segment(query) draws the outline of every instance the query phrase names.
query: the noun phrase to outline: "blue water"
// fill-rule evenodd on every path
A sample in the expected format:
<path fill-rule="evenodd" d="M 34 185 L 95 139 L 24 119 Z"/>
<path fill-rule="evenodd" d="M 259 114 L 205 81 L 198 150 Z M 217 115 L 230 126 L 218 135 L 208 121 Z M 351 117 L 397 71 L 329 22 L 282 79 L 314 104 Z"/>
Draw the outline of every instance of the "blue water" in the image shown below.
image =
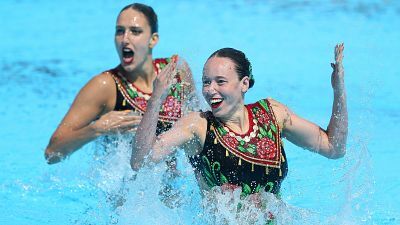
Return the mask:
<path fill-rule="evenodd" d="M 304 213 L 292 213 L 292 224 L 375 224 L 400 224 L 399 169 L 400 152 L 396 149 L 400 144 L 397 125 L 400 121 L 400 95 L 396 93 L 399 82 L 400 68 L 398 61 L 400 57 L 400 4 L 396 1 L 299 1 L 274 1 L 239 0 L 230 2 L 198 1 L 180 1 L 172 2 L 146 1 L 158 13 L 161 39 L 154 53 L 156 58 L 178 53 L 190 63 L 199 89 L 203 63 L 214 50 L 228 46 L 244 50 L 252 63 L 256 84 L 246 96 L 246 103 L 270 96 L 286 104 L 298 114 L 324 127 L 328 125 L 332 101 L 330 78 L 334 44 L 345 42 L 345 56 L 344 61 L 349 110 L 349 131 L 348 154 L 341 160 L 328 160 L 285 142 L 290 171 L 282 187 L 284 203 Z M 116 15 L 130 1 L 70 1 L 66 2 L 8 0 L 0 2 L 0 66 L 1 70 L 0 91 L 0 138 L 0 224 L 108 224 L 116 212 L 110 211 L 102 186 L 113 187 L 121 184 L 106 176 L 100 176 L 98 166 L 102 158 L 96 154 L 98 146 L 94 144 L 87 145 L 63 163 L 49 166 L 44 162 L 43 152 L 52 133 L 64 115 L 80 88 L 93 76 L 118 64 L 118 58 L 114 48 L 113 37 Z M 126 194 L 128 201 L 118 220 L 120 224 L 169 224 L 169 217 L 181 224 L 191 224 L 205 217 L 199 214 L 195 182 L 182 162 L 182 167 L 188 186 L 185 190 L 194 190 L 193 200 L 182 208 L 168 211 L 162 204 L 157 204 L 157 177 L 145 179 L 151 172 L 140 174 L 135 185 L 138 192 Z M 122 165 L 111 164 L 110 170 L 115 169 L 124 170 Z M 141 200 L 140 190 L 152 190 Z"/>

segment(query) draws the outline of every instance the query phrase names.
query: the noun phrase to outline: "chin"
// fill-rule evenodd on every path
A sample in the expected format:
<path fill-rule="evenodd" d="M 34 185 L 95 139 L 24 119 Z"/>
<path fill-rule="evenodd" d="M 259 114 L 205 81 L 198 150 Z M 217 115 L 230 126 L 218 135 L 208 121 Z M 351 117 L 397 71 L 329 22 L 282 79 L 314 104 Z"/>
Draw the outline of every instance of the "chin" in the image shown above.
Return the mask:
<path fill-rule="evenodd" d="M 219 111 L 221 110 L 214 111 L 216 110 L 211 110 L 212 114 L 213 112 L 214 117 L 215 117 L 219 118 L 223 116 L 223 114 Z"/>
<path fill-rule="evenodd" d="M 127 65 L 123 65 L 123 62 L 121 62 L 121 65 L 123 69 L 127 72 L 131 72 L 135 70 L 135 66 L 131 64 Z"/>

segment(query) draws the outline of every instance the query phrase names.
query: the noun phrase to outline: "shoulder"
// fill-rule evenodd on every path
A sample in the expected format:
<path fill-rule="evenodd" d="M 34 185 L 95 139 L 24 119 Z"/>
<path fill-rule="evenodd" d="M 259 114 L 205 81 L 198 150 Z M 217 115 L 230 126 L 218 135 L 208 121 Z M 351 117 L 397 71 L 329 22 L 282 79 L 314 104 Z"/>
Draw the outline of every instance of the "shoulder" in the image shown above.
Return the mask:
<path fill-rule="evenodd" d="M 107 70 L 93 77 L 89 82 L 91 82 L 101 88 L 114 87 L 115 87 L 115 81 L 112 74 L 112 70 Z"/>
<path fill-rule="evenodd" d="M 268 98 L 263 100 L 266 102 L 268 102 L 271 108 L 279 126 L 282 127 L 285 125 L 287 118 L 290 118 L 290 116 L 292 113 L 288 107 L 284 104 L 272 98 Z"/>
<path fill-rule="evenodd" d="M 105 94 L 110 93 L 116 90 L 116 86 L 115 81 L 110 72 L 106 71 L 96 75 L 86 83 L 86 84 L 82 89 L 82 91 L 89 91 L 93 93 L 101 93 Z"/>
<path fill-rule="evenodd" d="M 284 104 L 272 98 L 267 98 L 265 99 L 264 100 L 264 101 L 268 101 L 270 105 L 274 111 L 279 111 L 283 109 L 287 108 Z"/>
<path fill-rule="evenodd" d="M 251 108 L 255 106 L 261 105 L 266 111 L 270 111 L 270 108 L 274 114 L 280 113 L 280 111 L 285 110 L 285 105 L 271 98 L 264 98 L 266 99 L 261 99 L 254 103 L 248 104 L 246 106 Z"/>
<path fill-rule="evenodd" d="M 114 80 L 111 74 L 107 70 L 95 76 L 87 82 L 85 86 L 81 89 L 78 95 L 79 100 L 86 102 L 91 102 L 95 104 L 99 104 L 104 105 L 104 104 L 111 107 L 113 101 L 116 95 L 116 85 Z"/>

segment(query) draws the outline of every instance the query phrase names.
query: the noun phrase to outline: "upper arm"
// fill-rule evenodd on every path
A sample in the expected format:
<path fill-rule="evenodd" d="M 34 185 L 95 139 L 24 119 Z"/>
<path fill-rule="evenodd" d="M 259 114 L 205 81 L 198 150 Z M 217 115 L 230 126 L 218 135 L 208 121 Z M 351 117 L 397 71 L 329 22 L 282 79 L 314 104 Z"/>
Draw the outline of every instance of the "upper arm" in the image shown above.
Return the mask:
<path fill-rule="evenodd" d="M 294 144 L 300 147 L 315 151 L 323 155 L 328 155 L 330 151 L 331 147 L 328 137 L 327 132 L 314 123 L 311 122 L 297 115 L 293 112 L 286 106 L 274 100 L 270 100 L 272 107 L 279 125 L 282 129 L 282 135 L 288 140 Z"/>
<path fill-rule="evenodd" d="M 104 73 L 97 76 L 92 79 L 80 90 L 70 108 L 61 122 L 59 126 L 53 135 L 54 136 L 63 133 L 80 129 L 86 126 L 95 120 L 100 116 L 106 112 L 112 110 L 113 104 L 115 105 L 115 97 L 116 88 L 113 80 L 111 76 Z"/>
<path fill-rule="evenodd" d="M 202 146 L 204 142 L 205 137 L 205 133 L 204 129 L 206 129 L 207 123 L 205 119 L 201 117 L 199 112 L 192 112 L 183 117 L 175 123 L 171 129 L 157 137 L 152 149 L 153 153 L 152 155 L 153 159 L 157 161 L 172 153 L 175 149 L 181 147 L 185 146 L 185 150 L 191 154 Z"/>

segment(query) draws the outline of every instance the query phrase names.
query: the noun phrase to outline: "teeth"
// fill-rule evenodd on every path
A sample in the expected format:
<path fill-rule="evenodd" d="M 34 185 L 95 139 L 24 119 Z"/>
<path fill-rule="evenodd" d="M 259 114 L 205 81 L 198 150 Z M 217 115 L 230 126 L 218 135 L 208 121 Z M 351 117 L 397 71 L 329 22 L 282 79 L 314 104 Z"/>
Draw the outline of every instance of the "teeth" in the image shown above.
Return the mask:
<path fill-rule="evenodd" d="M 213 104 L 218 103 L 223 101 L 223 99 L 212 99 L 210 100 L 211 104 Z"/>
<path fill-rule="evenodd" d="M 123 48 L 123 52 L 130 53 L 128 52 L 132 52 L 132 50 L 128 48 Z"/>

